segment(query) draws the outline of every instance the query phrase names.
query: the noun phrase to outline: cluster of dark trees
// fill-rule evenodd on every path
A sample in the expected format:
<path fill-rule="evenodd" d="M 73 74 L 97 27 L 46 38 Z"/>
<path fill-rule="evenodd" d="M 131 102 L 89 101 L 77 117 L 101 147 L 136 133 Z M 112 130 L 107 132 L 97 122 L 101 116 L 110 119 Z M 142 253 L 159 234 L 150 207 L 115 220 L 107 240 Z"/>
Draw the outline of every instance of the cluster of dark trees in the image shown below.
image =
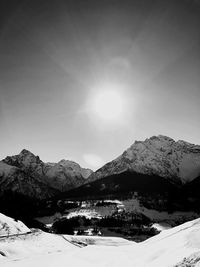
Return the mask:
<path fill-rule="evenodd" d="M 54 203 L 50 203 L 52 204 L 50 206 L 47 201 L 43 201 L 36 199 L 34 199 L 19 193 L 11 191 L 7 191 L 2 195 L 0 197 L 0 212 L 6 215 L 15 219 L 16 221 L 19 220 L 23 221 L 29 228 L 37 228 L 41 229 L 45 231 L 48 231 L 47 226 L 46 228 L 45 224 L 41 223 L 34 219 L 36 217 L 50 215 L 52 215 L 58 210 L 58 206 Z"/>
<path fill-rule="evenodd" d="M 88 228 L 94 229 L 94 235 L 98 233 L 99 230 L 106 228 L 114 232 L 119 233 L 125 236 L 142 235 L 152 236 L 158 233 L 155 229 L 151 227 L 152 223 L 150 219 L 144 215 L 139 213 L 126 213 L 116 216 L 109 216 L 102 218 L 93 218 L 89 219 L 84 217 L 79 216 L 67 219 L 68 218 L 63 218 L 58 220 L 53 224 L 52 229 L 54 233 L 61 234 L 74 234 L 74 231 L 77 230 L 77 234 L 84 234 L 84 230 Z"/>
<path fill-rule="evenodd" d="M 58 234 L 73 234 L 75 229 L 79 228 L 80 227 L 86 227 L 91 225 L 92 224 L 92 220 L 86 218 L 82 216 L 76 216 L 78 217 L 73 217 L 68 219 L 66 218 L 62 218 L 56 221 L 52 226 L 53 233 L 54 232 Z"/>

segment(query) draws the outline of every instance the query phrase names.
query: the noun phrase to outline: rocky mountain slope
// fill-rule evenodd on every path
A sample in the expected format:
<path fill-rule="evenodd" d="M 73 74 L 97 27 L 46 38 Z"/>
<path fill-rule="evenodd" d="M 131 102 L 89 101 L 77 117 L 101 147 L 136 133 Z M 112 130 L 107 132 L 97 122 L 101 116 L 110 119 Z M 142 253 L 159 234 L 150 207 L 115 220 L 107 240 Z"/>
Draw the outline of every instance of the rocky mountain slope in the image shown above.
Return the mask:
<path fill-rule="evenodd" d="M 135 171 L 133 172 L 149 175 L 155 175 L 166 178 L 175 183 L 179 184 L 183 184 L 191 181 L 199 176 L 200 176 L 200 146 L 191 144 L 187 142 L 180 140 L 176 142 L 172 139 L 165 136 L 160 135 L 158 136 L 154 136 L 144 141 L 137 141 L 120 156 L 114 160 L 106 164 L 101 168 L 95 172 L 87 179 L 86 184 L 96 180 L 112 175 L 121 173 L 127 171 Z"/>
<path fill-rule="evenodd" d="M 60 192 L 63 192 L 76 187 L 82 184 L 85 180 L 92 172 L 91 170 L 82 168 L 81 169 L 80 165 L 74 162 L 66 160 L 62 160 L 57 163 L 45 163 L 40 160 L 40 158 L 27 150 L 23 149 L 19 155 L 11 156 L 6 157 L 4 160 L 0 161 L 0 195 L 7 191 L 11 191 L 23 194 L 33 198 L 37 198 L 42 199 L 48 198 Z"/>
<path fill-rule="evenodd" d="M 11 166 L 1 161 L 0 164 L 0 197 L 1 197 L 8 194 L 8 192 L 11 192 L 28 196 L 28 197 L 38 199 L 42 199 L 49 198 L 53 196 L 58 193 L 58 191 L 52 187 L 47 185 L 44 181 L 37 178 L 37 180 L 34 175 L 28 171 L 18 168 L 20 167 Z"/>

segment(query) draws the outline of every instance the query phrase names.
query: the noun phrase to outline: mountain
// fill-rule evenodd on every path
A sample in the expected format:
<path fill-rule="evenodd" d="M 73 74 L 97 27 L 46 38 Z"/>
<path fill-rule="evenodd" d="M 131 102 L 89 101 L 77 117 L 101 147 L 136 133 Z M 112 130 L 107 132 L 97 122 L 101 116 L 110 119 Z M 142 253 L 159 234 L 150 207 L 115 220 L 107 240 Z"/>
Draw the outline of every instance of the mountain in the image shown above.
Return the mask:
<path fill-rule="evenodd" d="M 4 160 L 0 161 L 0 195 L 7 191 L 16 192 L 28 196 L 32 198 L 40 199 L 44 199 L 49 198 L 59 193 L 76 187 L 82 184 L 85 180 L 92 172 L 91 170 L 82 168 L 81 169 L 80 165 L 74 162 L 66 160 L 62 160 L 57 163 L 44 163 L 40 158 L 29 151 L 24 149 L 20 154 L 13 156 L 7 156 Z"/>
<path fill-rule="evenodd" d="M 19 194 L 25 195 L 31 198 L 42 199 L 50 198 L 51 197 L 58 193 L 58 191 L 54 189 L 55 188 L 49 186 L 43 181 L 38 179 L 38 176 L 37 178 L 31 173 L 25 170 L 18 167 L 9 165 L 2 161 L 0 163 L 0 198 L 9 192 L 13 192 Z"/>
<path fill-rule="evenodd" d="M 0 210 L 5 212 L 8 216 L 14 214 L 15 208 L 12 213 L 7 213 L 11 208 L 8 204 L 14 202 L 18 203 L 18 207 L 25 202 L 23 198 L 19 197 L 19 194 L 37 200 L 43 200 L 55 197 L 55 199 L 73 197 L 89 198 L 113 196 L 118 196 L 123 197 L 132 196 L 137 192 L 144 205 L 152 208 L 168 210 L 190 210 L 193 204 L 194 210 L 199 210 L 199 206 L 200 200 L 198 192 L 200 181 L 200 146 L 191 144 L 184 141 L 177 141 L 165 136 L 154 136 L 144 141 L 137 141 L 121 155 L 114 160 L 108 163 L 94 173 L 91 170 L 83 168 L 75 162 L 67 160 L 62 160 L 57 163 L 45 163 L 37 156 L 27 150 L 22 150 L 20 154 L 7 157 L 0 162 L 0 199 L 3 195 L 4 200 L 0 202 Z M 23 214 L 26 214 L 29 205 L 25 205 Z M 3 208 L 1 203 L 7 203 L 5 210 Z M 34 209 L 38 209 L 36 205 Z"/>
<path fill-rule="evenodd" d="M 180 140 L 176 142 L 171 138 L 161 135 L 157 136 L 154 136 L 144 141 L 136 141 L 132 146 L 127 149 L 124 153 L 114 160 L 106 164 L 95 172 L 90 175 L 86 182 L 87 183 L 106 177 L 116 174 L 122 173 L 128 171 L 149 175 L 149 176 L 154 175 L 165 178 L 177 184 L 184 184 L 189 182 L 200 176 L 200 146 L 196 145 Z"/>
<path fill-rule="evenodd" d="M 45 164 L 44 169 L 43 167 L 44 178 L 48 184 L 61 191 L 66 191 L 72 188 L 74 188 L 84 183 L 87 178 L 91 175 L 92 171 L 93 170 L 83 168 L 78 164 L 72 161 L 66 160 L 63 159 L 57 163 L 49 163 Z"/>
<path fill-rule="evenodd" d="M 159 135 L 149 138 L 142 142 L 137 141 L 120 156 L 114 160 L 108 163 L 94 173 L 86 180 L 85 184 L 77 188 L 71 190 L 63 194 L 63 198 L 95 199 L 100 198 L 117 198 L 126 199 L 137 198 L 141 205 L 149 209 L 153 209 L 157 211 L 162 211 L 173 212 L 177 211 L 190 212 L 200 212 L 199 206 L 200 202 L 199 192 L 200 180 L 200 146 L 195 145 L 182 141 L 175 142 L 172 138 Z"/>

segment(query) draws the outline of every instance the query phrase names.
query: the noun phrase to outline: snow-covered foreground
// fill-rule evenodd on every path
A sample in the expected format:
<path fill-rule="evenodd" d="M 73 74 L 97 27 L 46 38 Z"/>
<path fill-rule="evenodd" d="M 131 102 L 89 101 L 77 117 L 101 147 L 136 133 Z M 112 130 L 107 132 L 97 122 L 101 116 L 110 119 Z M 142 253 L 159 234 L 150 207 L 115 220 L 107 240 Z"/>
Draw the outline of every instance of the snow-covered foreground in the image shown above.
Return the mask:
<path fill-rule="evenodd" d="M 114 237 L 95 237 L 60 235 L 49 234 L 41 231 L 37 231 L 24 235 L 19 235 L 15 237 L 0 238 L 0 266 L 11 267 L 41 267 L 39 266 L 58 267 L 78 267 L 82 266 L 93 267 L 121 266 L 126 267 L 157 267 L 180 266 L 200 266 L 200 219 L 197 219 L 168 230 L 163 231 L 158 235 L 151 238 L 141 243 L 137 243 Z M 192 265 L 183 265 L 188 262 L 192 262 Z"/>
<path fill-rule="evenodd" d="M 18 235 L 0 239 L 0 254 L 5 255 L 5 257 L 0 257 L 0 266 L 1 264 L 1 260 L 5 261 L 20 260 L 24 258 L 35 257 L 40 255 L 45 256 L 46 254 L 64 252 L 69 250 L 78 248 L 78 247 L 65 240 L 64 236 L 55 235 L 47 233 L 38 230 L 26 235 Z"/>
<path fill-rule="evenodd" d="M 5 236 L 7 236 L 17 234 L 22 234 L 30 232 L 30 229 L 24 224 L 20 221 L 15 221 L 14 219 L 4 215 L 5 214 L 0 213 L 0 237 Z"/>

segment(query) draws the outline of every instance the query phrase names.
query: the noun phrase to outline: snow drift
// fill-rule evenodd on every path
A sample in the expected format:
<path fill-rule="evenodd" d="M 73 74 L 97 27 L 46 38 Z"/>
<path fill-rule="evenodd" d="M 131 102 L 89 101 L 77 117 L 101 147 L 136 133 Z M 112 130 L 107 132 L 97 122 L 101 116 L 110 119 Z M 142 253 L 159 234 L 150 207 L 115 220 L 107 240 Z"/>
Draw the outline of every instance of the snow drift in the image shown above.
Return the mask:
<path fill-rule="evenodd" d="M 56 266 L 63 267 L 67 265 L 69 267 L 83 266 L 92 267 L 116 266 L 137 267 L 158 267 L 187 266 L 199 266 L 200 258 L 200 219 L 197 219 L 168 230 L 166 230 L 144 242 L 140 243 L 136 243 L 117 238 L 104 238 L 100 241 L 101 237 L 76 237 L 75 239 L 70 236 L 63 236 L 44 233 L 40 231 L 35 233 L 30 234 L 25 237 L 19 236 L 11 240 L 9 238 L 0 240 L 0 249 L 1 253 L 0 262 L 5 267 L 19 267 L 45 266 L 52 267 Z M 90 245 L 82 247 L 77 244 L 83 242 Z M 190 263 L 193 265 L 184 265 L 184 263 Z"/>
<path fill-rule="evenodd" d="M 0 213 L 0 237 L 7 236 L 15 235 L 20 234 L 24 234 L 30 232 L 30 229 L 24 224 L 20 221 L 16 221 L 13 219 L 9 217 L 4 215 L 5 214 Z"/>

